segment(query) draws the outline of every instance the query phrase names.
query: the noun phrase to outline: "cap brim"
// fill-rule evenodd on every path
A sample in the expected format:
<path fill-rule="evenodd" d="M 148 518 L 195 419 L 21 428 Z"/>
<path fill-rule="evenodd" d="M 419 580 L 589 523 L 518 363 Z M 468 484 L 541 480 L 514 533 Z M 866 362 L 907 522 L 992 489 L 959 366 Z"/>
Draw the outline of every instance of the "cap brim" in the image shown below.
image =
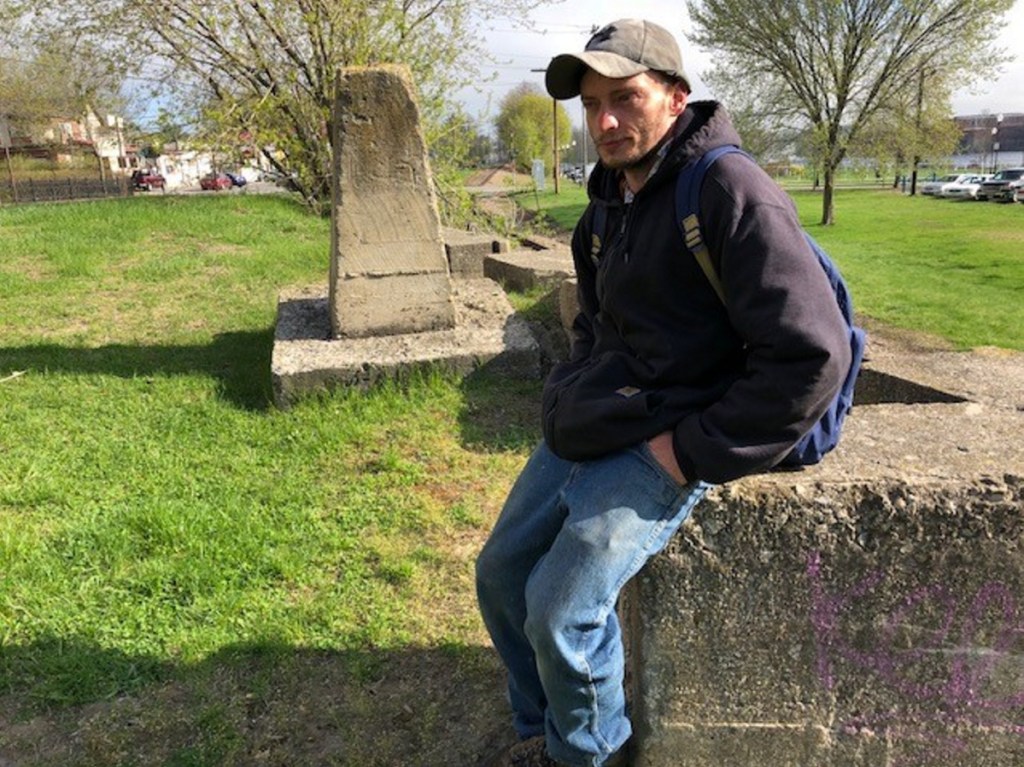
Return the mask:
<path fill-rule="evenodd" d="M 627 78 L 648 71 L 648 67 L 612 52 L 604 51 L 588 51 L 576 54 L 561 54 L 552 59 L 546 71 L 545 82 L 548 93 L 555 99 L 569 99 L 580 95 L 580 82 L 587 69 L 592 69 L 603 76 L 615 79 Z"/>

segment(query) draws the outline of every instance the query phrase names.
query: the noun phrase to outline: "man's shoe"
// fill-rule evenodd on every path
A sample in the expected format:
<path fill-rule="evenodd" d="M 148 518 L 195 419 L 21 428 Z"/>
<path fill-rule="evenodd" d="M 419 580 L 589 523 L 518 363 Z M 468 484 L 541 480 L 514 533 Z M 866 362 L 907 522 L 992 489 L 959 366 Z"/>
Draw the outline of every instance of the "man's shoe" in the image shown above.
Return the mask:
<path fill-rule="evenodd" d="M 503 759 L 498 762 L 499 767 L 559 767 L 559 763 L 556 762 L 547 755 L 545 737 L 541 735 L 524 740 L 514 745 L 506 751 Z"/>
<path fill-rule="evenodd" d="M 503 756 L 496 762 L 495 767 L 565 767 L 560 763 L 555 761 L 547 754 L 545 736 L 535 736 L 514 745 L 507 750 Z M 604 761 L 603 767 L 629 767 L 628 744 Z"/>

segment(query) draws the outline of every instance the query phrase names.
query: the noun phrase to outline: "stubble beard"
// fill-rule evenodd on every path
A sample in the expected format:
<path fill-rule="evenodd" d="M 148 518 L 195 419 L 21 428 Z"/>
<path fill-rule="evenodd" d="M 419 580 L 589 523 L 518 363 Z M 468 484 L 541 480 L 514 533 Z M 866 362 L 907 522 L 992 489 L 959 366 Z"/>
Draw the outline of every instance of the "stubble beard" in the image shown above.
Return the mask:
<path fill-rule="evenodd" d="M 601 159 L 606 168 L 617 171 L 642 171 L 652 165 L 655 159 L 657 153 L 666 138 L 664 137 L 658 141 L 648 150 L 642 154 L 638 155 L 631 155 L 617 160 L 613 159 L 606 159 L 603 155 Z"/>

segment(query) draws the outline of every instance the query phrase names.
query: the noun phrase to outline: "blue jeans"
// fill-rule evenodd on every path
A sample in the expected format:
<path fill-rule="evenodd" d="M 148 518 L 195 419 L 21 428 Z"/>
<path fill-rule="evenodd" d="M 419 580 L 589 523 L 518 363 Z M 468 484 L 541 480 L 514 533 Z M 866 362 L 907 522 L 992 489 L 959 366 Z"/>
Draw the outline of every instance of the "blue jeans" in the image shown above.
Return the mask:
<path fill-rule="evenodd" d="M 620 590 L 651 556 L 661 550 L 710 487 L 702 481 L 680 486 L 656 461 L 645 444 L 592 461 L 576 463 L 558 458 L 542 443 L 531 456 L 511 491 L 500 516 L 477 561 L 477 593 L 483 620 L 509 673 L 509 689 L 515 728 L 522 739 L 544 734 L 548 752 L 555 760 L 576 767 L 598 767 L 628 740 L 632 729 L 626 714 L 622 639 L 615 607 Z"/>

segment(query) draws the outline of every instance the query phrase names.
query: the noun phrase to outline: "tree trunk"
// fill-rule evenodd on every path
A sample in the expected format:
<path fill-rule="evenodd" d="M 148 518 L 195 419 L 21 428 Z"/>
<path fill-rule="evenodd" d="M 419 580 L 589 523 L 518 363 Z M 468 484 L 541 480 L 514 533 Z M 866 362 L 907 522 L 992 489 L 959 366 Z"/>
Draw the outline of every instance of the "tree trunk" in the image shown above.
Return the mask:
<path fill-rule="evenodd" d="M 834 169 L 830 165 L 826 164 L 824 171 L 824 181 L 822 199 L 822 215 L 821 224 L 828 227 L 834 223 Z"/>

